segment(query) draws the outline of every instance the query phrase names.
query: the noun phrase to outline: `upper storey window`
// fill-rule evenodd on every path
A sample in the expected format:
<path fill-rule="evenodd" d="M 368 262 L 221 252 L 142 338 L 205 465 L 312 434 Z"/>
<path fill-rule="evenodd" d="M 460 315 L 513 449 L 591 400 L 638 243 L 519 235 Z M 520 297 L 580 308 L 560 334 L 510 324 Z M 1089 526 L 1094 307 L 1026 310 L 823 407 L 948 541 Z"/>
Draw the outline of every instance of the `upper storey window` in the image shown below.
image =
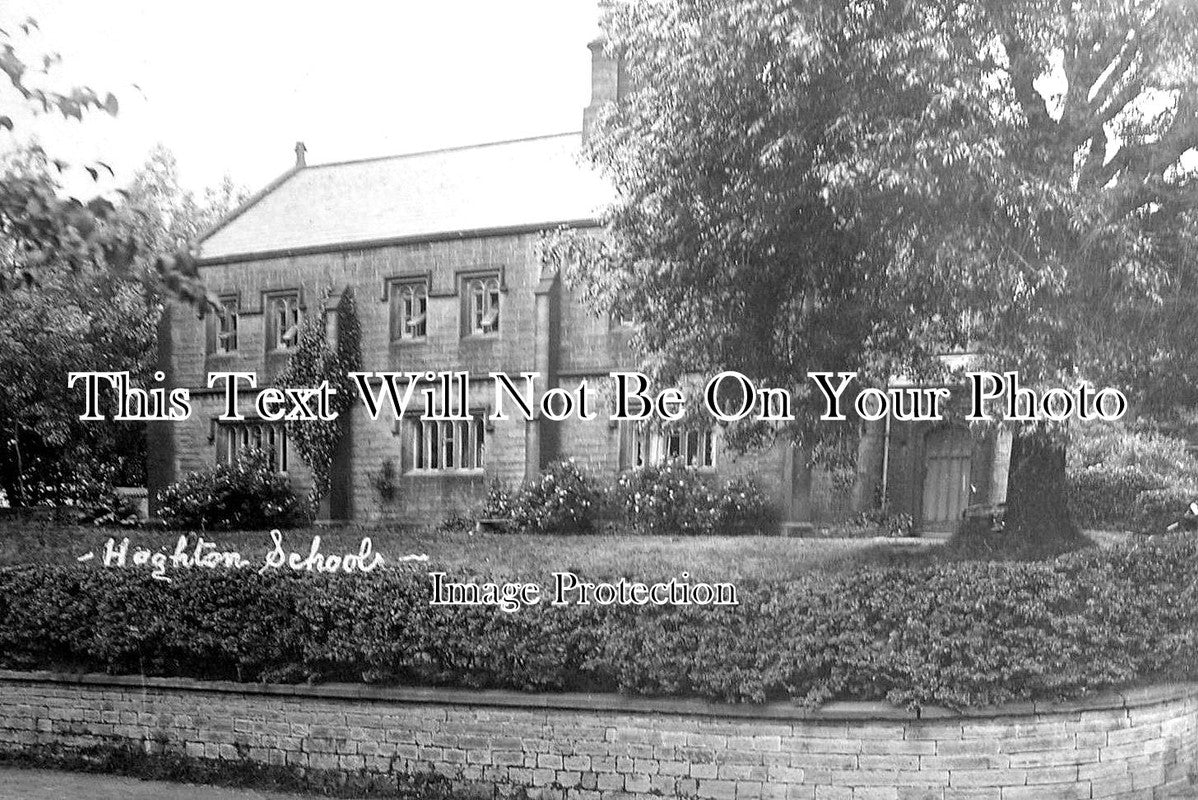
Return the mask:
<path fill-rule="evenodd" d="M 222 307 L 219 317 L 218 332 L 216 344 L 216 351 L 220 353 L 228 353 L 235 352 L 238 348 L 239 304 L 237 297 L 228 297 L 221 300 Z"/>
<path fill-rule="evenodd" d="M 465 281 L 465 335 L 492 335 L 498 333 L 500 321 L 500 285 L 498 275 L 472 277 Z"/>
<path fill-rule="evenodd" d="M 221 296 L 220 301 L 220 308 L 208 319 L 208 352 L 218 354 L 228 354 L 236 352 L 238 348 L 239 312 L 239 299 L 235 296 Z"/>
<path fill-rule="evenodd" d="M 270 296 L 267 301 L 266 316 L 266 346 L 268 351 L 284 351 L 292 349 L 298 344 L 300 326 L 302 321 L 302 313 L 297 292 Z"/>
<path fill-rule="evenodd" d="M 391 327 L 391 337 L 392 341 L 421 340 L 427 336 L 427 316 L 428 296 L 427 281 L 417 281 L 397 282 L 392 284 L 390 293 Z"/>

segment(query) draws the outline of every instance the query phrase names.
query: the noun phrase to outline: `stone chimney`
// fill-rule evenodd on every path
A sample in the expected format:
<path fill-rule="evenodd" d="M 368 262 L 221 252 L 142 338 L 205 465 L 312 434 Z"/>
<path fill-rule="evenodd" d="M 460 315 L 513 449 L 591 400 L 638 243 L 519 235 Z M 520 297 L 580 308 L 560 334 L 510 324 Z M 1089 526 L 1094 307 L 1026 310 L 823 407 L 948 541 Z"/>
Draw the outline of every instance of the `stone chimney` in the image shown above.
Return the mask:
<path fill-rule="evenodd" d="M 616 102 L 626 97 L 628 89 L 623 59 L 609 50 L 606 39 L 602 34 L 587 45 L 591 51 L 591 99 L 583 114 L 583 140 L 588 137 L 600 111 L 607 103 Z M 600 0 L 599 5 L 601 21 L 611 14 L 614 4 L 609 0 Z"/>
<path fill-rule="evenodd" d="M 295 145 L 295 156 L 296 154 L 295 168 L 302 168 L 306 166 L 306 145 L 301 141 L 297 141 Z"/>

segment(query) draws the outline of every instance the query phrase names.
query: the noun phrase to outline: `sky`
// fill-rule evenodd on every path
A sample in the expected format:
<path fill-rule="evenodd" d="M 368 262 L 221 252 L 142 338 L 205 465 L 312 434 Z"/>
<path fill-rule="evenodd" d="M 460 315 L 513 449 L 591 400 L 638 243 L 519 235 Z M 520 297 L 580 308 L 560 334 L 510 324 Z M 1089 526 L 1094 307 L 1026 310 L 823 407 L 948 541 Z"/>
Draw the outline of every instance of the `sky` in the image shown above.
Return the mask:
<path fill-rule="evenodd" d="M 245 189 L 256 190 L 293 165 L 295 142 L 305 141 L 309 164 L 330 162 L 578 130 L 589 95 L 589 42 L 598 33 L 596 0 L 485 0 L 310 3 L 214 0 L 192 3 L 139 0 L 4 0 L 0 26 L 14 34 L 20 21 L 33 16 L 40 29 L 29 38 L 16 34 L 19 55 L 29 62 L 50 51 L 61 55 L 61 64 L 39 80 L 48 87 L 86 86 L 117 96 L 121 109 L 114 119 L 98 112 L 78 121 L 10 112 L 16 94 L 0 86 L 0 105 L 18 122 L 12 135 L 0 129 L 0 150 L 9 150 L 33 136 L 54 157 L 78 164 L 104 161 L 117 173 L 97 185 L 79 168 L 68 174 L 67 191 L 82 197 L 126 183 L 156 144 L 163 144 L 176 154 L 183 185 L 198 191 L 228 176 Z"/>

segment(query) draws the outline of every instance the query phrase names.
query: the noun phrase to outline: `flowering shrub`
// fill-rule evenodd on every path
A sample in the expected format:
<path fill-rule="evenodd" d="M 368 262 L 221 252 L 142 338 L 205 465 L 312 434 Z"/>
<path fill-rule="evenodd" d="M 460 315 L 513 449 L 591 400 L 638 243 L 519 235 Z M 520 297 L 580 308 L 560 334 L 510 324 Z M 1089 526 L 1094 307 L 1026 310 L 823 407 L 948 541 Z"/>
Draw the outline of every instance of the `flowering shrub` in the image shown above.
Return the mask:
<path fill-rule="evenodd" d="M 769 503 L 761 489 L 751 479 L 741 478 L 730 480 L 722 488 L 714 486 L 699 472 L 674 460 L 663 464 L 625 472 L 619 476 L 611 492 L 613 503 L 628 529 L 647 535 L 703 535 L 757 532 L 769 522 Z"/>
<path fill-rule="evenodd" d="M 485 501 L 479 515 L 482 519 L 510 519 L 512 508 L 511 494 L 499 479 L 494 479 L 489 485 Z"/>
<path fill-rule="evenodd" d="M 97 526 L 128 527 L 138 527 L 142 522 L 137 500 L 123 496 L 112 489 L 91 506 L 81 509 L 74 520 L 78 524 L 89 524 Z"/>
<path fill-rule="evenodd" d="M 299 499 L 291 489 L 287 478 L 274 472 L 267 454 L 251 448 L 239 452 L 237 460 L 233 463 L 193 473 L 164 489 L 159 498 L 160 517 L 168 527 L 204 530 L 251 530 L 303 526 L 311 521 L 311 506 Z"/>
<path fill-rule="evenodd" d="M 571 460 L 556 462 L 548 466 L 536 480 L 524 483 L 510 498 L 510 512 L 508 516 L 517 531 L 530 533 L 585 533 L 593 530 L 601 506 L 602 496 L 593 479 Z"/>
<path fill-rule="evenodd" d="M 687 468 L 679 462 L 671 461 L 659 466 L 650 466 L 620 473 L 612 492 L 613 502 L 622 514 L 624 521 L 630 530 L 647 535 L 703 535 L 711 533 L 714 527 L 713 511 L 717 502 L 707 482 L 697 471 Z"/>
<path fill-rule="evenodd" d="M 769 499 L 759 485 L 750 478 L 736 478 L 728 481 L 715 495 L 716 501 L 716 520 L 713 532 L 729 535 L 759 534 L 776 523 Z"/>
<path fill-rule="evenodd" d="M 28 564 L 0 569 L 0 668 L 69 670 L 249 681 L 333 680 L 546 691 L 613 691 L 651 695 L 695 696 L 727 701 L 883 699 L 906 705 L 979 706 L 1009 701 L 1066 698 L 1142 682 L 1198 679 L 1198 536 L 1185 534 L 1078 552 L 1050 562 L 953 562 L 914 567 L 863 567 L 849 571 L 810 574 L 793 581 L 741 581 L 736 606 L 533 605 L 510 614 L 488 605 L 429 606 L 429 581 L 424 573 L 388 566 L 368 575 L 258 574 L 256 570 L 179 572 L 170 582 L 158 581 L 146 570 L 108 570 L 77 564 Z"/>

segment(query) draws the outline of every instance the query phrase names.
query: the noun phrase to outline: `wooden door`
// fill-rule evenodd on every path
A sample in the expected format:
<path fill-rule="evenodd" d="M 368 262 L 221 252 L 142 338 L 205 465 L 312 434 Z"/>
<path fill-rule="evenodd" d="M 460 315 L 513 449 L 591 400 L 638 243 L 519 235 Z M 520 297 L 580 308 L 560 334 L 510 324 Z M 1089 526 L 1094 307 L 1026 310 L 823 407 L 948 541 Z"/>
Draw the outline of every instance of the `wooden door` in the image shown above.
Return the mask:
<path fill-rule="evenodd" d="M 971 433 L 965 428 L 942 428 L 931 432 L 925 438 L 925 461 L 922 510 L 923 526 L 924 531 L 950 531 L 960 519 L 969 502 L 971 492 L 970 471 L 973 445 Z"/>

